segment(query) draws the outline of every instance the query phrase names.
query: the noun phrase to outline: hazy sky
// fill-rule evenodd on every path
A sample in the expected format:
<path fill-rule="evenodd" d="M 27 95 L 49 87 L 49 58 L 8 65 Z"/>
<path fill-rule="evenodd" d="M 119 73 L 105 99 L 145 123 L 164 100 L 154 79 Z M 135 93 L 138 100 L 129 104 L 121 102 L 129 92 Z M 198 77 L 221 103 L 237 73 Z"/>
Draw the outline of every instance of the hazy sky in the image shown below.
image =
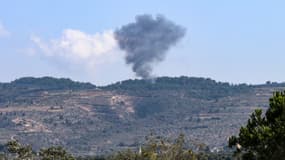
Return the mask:
<path fill-rule="evenodd" d="M 0 82 L 6 82 L 25 76 L 44 76 L 67 77 L 75 80 L 92 82 L 100 85 L 135 77 L 130 66 L 124 65 L 124 52 L 119 50 L 116 43 L 112 38 L 113 31 L 123 25 L 133 22 L 136 15 L 147 14 L 155 15 L 160 14 L 187 29 L 187 34 L 177 45 L 170 50 L 164 62 L 155 65 L 154 73 L 158 76 L 177 76 L 184 75 L 188 76 L 209 77 L 219 81 L 225 81 L 235 83 L 262 83 L 268 80 L 281 82 L 285 81 L 285 0 L 239 0 L 233 1 L 223 0 L 104 0 L 8 0 L 1 0 L 0 8 Z"/>

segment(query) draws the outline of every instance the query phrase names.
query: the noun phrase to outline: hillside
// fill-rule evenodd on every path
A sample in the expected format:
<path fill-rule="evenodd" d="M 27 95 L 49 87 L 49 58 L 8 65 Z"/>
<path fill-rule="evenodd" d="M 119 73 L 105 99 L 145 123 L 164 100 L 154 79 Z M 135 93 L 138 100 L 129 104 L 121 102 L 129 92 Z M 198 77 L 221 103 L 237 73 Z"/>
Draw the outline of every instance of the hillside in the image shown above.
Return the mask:
<path fill-rule="evenodd" d="M 90 89 L 94 89 L 97 87 L 89 83 L 85 83 L 75 82 L 69 79 L 64 78 L 58 79 L 50 77 L 35 78 L 31 77 L 26 77 L 24 78 L 18 79 L 9 83 L 0 83 L 0 104 L 5 102 L 8 101 L 15 101 L 13 100 L 18 98 L 16 97 L 20 97 L 23 95 L 32 94 L 36 94 L 36 92 L 48 91 L 53 90 L 71 90 Z"/>
<path fill-rule="evenodd" d="M 100 154 L 129 147 L 135 148 L 144 143 L 145 136 L 152 133 L 166 137 L 176 137 L 180 133 L 184 133 L 187 139 L 194 146 L 203 143 L 213 149 L 221 149 L 226 145 L 228 136 L 235 134 L 241 125 L 247 121 L 249 113 L 256 108 L 267 109 L 268 99 L 274 90 L 285 90 L 285 84 L 269 83 L 262 85 L 233 85 L 203 78 L 181 77 L 172 78 L 168 77 L 159 77 L 155 81 L 139 80 L 128 80 L 105 86 L 100 87 L 87 83 L 74 82 L 68 79 L 57 79 L 49 77 L 39 78 L 28 77 L 16 80 L 10 83 L 0 83 L 0 143 L 4 143 L 12 137 L 31 144 L 36 148 L 52 145 L 62 145 L 78 155 Z"/>

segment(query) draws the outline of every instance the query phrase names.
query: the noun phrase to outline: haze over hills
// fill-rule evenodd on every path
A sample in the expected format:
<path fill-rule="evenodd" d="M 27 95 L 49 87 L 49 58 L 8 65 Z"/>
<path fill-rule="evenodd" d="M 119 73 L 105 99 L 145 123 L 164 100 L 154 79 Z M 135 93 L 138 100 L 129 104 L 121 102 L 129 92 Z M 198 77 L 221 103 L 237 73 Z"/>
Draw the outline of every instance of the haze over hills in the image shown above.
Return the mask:
<path fill-rule="evenodd" d="M 75 82 L 69 79 L 58 79 L 50 77 L 36 78 L 29 77 L 16 80 L 9 83 L 0 83 L 0 138 L 2 145 L 12 137 L 31 144 L 36 148 L 53 145 L 62 145 L 77 155 L 83 155 L 100 154 L 129 147 L 135 148 L 144 143 L 144 137 L 151 133 L 166 137 L 177 137 L 180 133 L 184 133 L 187 139 L 194 146 L 203 143 L 213 150 L 222 149 L 227 145 L 227 138 L 231 135 L 236 134 L 241 125 L 246 122 L 250 113 L 257 108 L 267 109 L 268 105 L 268 99 L 274 91 L 285 89 L 285 83 L 269 83 L 261 85 L 249 85 L 245 84 L 233 85 L 228 83 L 218 82 L 208 78 L 178 77 L 159 77 L 155 81 L 141 80 L 128 80 L 105 86 L 96 86 L 89 83 Z"/>

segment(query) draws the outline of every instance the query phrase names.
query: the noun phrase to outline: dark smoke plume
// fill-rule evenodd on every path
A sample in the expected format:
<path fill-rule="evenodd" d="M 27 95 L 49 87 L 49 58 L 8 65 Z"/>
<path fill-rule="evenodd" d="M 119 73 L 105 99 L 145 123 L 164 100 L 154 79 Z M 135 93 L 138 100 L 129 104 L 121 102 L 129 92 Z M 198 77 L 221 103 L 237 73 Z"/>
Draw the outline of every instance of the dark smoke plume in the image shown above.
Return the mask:
<path fill-rule="evenodd" d="M 186 31 L 183 27 L 175 24 L 164 17 L 160 15 L 154 18 L 150 15 L 140 15 L 136 17 L 136 22 L 128 24 L 115 31 L 115 37 L 118 42 L 119 46 L 122 50 L 126 51 L 126 63 L 131 65 L 133 70 L 137 76 L 148 79 L 151 78 L 152 66 L 155 63 L 164 60 L 166 52 L 168 51 L 170 47 L 174 45 L 185 35 Z"/>

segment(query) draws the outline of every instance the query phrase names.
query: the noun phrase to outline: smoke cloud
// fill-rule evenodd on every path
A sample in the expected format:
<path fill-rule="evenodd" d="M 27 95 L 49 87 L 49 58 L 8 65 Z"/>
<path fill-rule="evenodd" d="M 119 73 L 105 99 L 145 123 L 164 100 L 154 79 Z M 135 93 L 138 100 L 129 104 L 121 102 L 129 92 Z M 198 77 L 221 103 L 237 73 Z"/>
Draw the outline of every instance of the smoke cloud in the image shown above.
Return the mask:
<path fill-rule="evenodd" d="M 127 25 L 123 26 L 115 31 L 115 38 L 118 42 L 120 48 L 126 52 L 126 56 L 125 59 L 126 63 L 132 66 L 132 70 L 136 73 L 136 75 L 143 78 L 148 79 L 152 78 L 152 68 L 155 63 L 163 61 L 168 50 L 178 42 L 186 33 L 186 29 L 178 25 L 167 19 L 163 16 L 159 15 L 154 18 L 150 15 L 140 15 L 136 17 L 136 21 Z"/>

